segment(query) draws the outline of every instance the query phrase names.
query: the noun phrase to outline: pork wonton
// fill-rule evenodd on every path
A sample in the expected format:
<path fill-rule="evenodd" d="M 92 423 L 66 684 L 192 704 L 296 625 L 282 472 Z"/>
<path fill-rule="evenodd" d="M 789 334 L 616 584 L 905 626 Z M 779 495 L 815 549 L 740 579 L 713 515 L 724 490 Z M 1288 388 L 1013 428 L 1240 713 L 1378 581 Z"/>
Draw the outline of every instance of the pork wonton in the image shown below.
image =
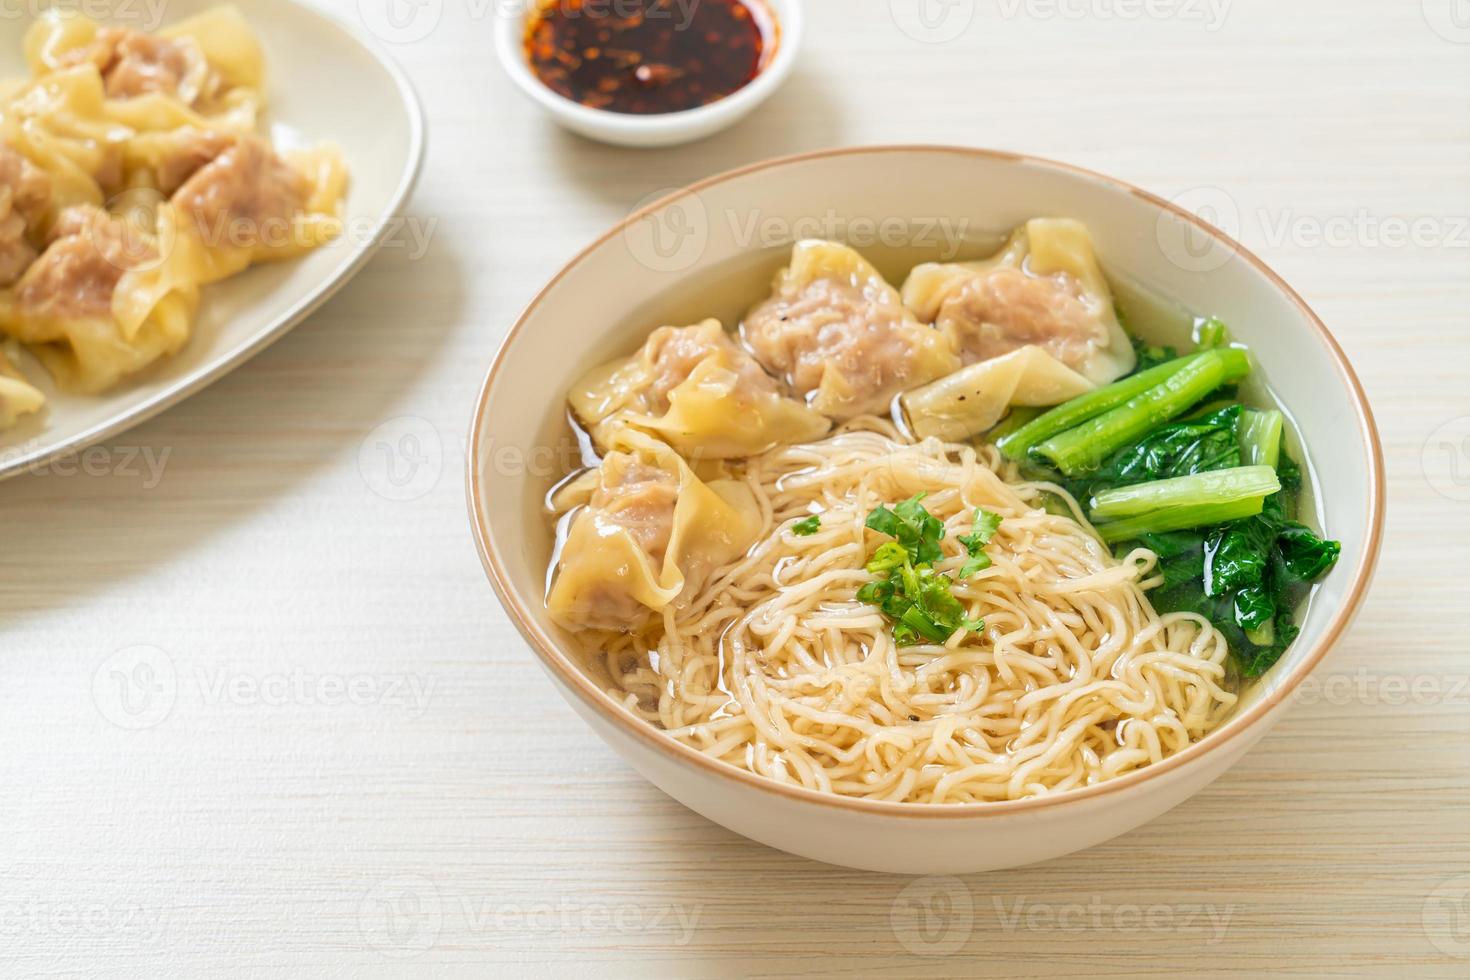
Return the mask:
<path fill-rule="evenodd" d="M 885 414 L 896 394 L 956 370 L 961 364 L 944 335 L 919 321 L 902 303 L 899 293 L 857 251 L 837 243 L 809 240 L 796 244 L 789 265 L 777 276 L 772 296 L 748 312 L 741 328 L 742 340 L 758 361 L 818 412 L 840 421 L 864 414 Z"/>
<path fill-rule="evenodd" d="M 573 512 L 547 603 L 551 614 L 566 626 L 615 630 L 631 629 L 652 613 L 699 589 L 713 571 L 747 551 L 761 529 L 762 519 L 752 492 L 742 483 L 731 480 L 702 481 L 670 447 L 642 433 L 624 429 L 614 436 L 611 451 L 603 458 L 595 477 L 577 485 L 586 495 Z"/>
<path fill-rule="evenodd" d="M 1116 316 L 1111 291 L 1099 267 L 1086 226 L 1072 219 L 1034 219 L 1016 229 L 1003 249 L 992 258 L 976 262 L 921 265 L 914 269 L 903 286 L 903 302 L 921 319 L 935 324 L 949 339 L 966 364 L 981 362 L 1035 344 L 1096 385 L 1106 384 L 1129 372 L 1135 364 L 1135 353 Z"/>
<path fill-rule="evenodd" d="M 632 357 L 593 369 L 573 387 L 569 398 L 574 412 L 600 448 L 606 448 L 616 431 L 629 427 L 650 432 L 690 459 L 740 458 L 758 454 L 780 445 L 814 440 L 828 432 L 829 420 L 801 403 L 782 395 L 777 385 L 750 355 L 738 347 L 716 319 L 710 319 L 689 327 L 663 327 L 653 332 L 639 352 Z"/>

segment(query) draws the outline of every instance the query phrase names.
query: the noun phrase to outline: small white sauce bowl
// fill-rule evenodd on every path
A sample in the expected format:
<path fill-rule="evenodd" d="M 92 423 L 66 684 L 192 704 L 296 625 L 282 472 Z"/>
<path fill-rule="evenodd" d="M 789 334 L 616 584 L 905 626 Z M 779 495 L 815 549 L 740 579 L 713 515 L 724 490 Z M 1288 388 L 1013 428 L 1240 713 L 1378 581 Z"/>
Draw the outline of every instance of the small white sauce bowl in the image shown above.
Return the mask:
<path fill-rule="evenodd" d="M 523 50 L 525 25 L 537 8 L 536 0 L 497 6 L 495 21 L 495 45 L 500 61 L 514 83 L 561 125 L 585 137 L 607 143 L 635 147 L 655 147 L 675 145 L 701 139 L 734 124 L 771 96 L 790 75 L 803 39 L 804 19 L 801 0 L 758 0 L 769 9 L 776 25 L 777 39 L 775 53 L 749 84 L 725 97 L 704 106 L 683 111 L 646 115 L 621 113 L 587 107 L 553 91 L 534 74 Z"/>

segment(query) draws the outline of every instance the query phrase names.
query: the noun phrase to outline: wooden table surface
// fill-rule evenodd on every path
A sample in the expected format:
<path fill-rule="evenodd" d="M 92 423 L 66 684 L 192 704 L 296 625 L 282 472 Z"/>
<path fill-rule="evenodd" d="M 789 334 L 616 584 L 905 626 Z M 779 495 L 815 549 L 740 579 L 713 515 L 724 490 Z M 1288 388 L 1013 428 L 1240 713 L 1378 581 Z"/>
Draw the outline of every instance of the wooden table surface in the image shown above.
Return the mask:
<path fill-rule="evenodd" d="M 382 0 L 335 0 L 341 15 L 375 24 L 417 83 L 431 123 L 430 159 L 410 211 L 430 246 L 385 250 L 349 287 L 283 341 L 211 388 L 112 443 L 89 473 L 69 468 L 0 484 L 5 571 L 0 586 L 0 974 L 196 977 L 220 974 L 813 976 L 1201 974 L 1226 970 L 1314 975 L 1470 976 L 1470 273 L 1470 23 L 1449 0 L 966 0 L 931 0 L 926 22 L 912 0 L 808 0 L 810 40 L 791 83 L 744 124 L 695 146 L 650 153 L 602 147 L 559 132 L 511 88 L 492 58 L 488 0 L 423 0 L 389 23 Z M 651 192 L 779 153 L 875 142 L 950 142 L 1023 150 L 1101 170 L 1215 213 L 1303 292 L 1341 339 L 1376 405 L 1389 467 L 1390 515 L 1380 575 L 1357 626 L 1321 671 L 1321 684 L 1231 773 L 1168 815 L 1112 843 L 1044 865 L 975 877 L 909 880 L 824 867 L 744 841 L 667 800 L 614 757 L 554 694 L 491 595 L 470 542 L 462 490 L 463 438 L 482 373 L 514 315 L 562 261 Z"/>

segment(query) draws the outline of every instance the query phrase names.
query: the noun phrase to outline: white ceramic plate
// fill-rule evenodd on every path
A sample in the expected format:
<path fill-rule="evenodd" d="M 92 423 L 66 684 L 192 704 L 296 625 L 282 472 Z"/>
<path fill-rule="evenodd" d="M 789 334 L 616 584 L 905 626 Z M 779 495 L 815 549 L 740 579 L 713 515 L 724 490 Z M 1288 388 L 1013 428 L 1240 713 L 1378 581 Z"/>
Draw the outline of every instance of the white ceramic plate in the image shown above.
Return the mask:
<path fill-rule="evenodd" d="M 205 289 L 193 337 L 183 349 L 100 397 L 60 394 L 29 355 L 17 359 L 24 373 L 47 394 L 48 407 L 0 434 L 0 479 L 32 469 L 134 426 L 226 374 L 302 320 L 362 267 L 380 241 L 392 231 L 396 213 L 413 188 L 425 149 L 425 124 L 418 101 L 406 77 L 374 44 L 352 27 L 291 0 L 253 0 L 240 6 L 265 49 L 269 85 L 266 121 L 278 146 L 332 140 L 340 145 L 352 177 L 344 212 L 346 232 L 339 240 L 296 261 L 258 267 Z M 25 75 L 21 41 L 31 21 L 25 18 L 0 18 L 0 78 Z M 215 5 L 215 0 L 172 0 L 163 7 L 165 22 L 177 21 Z M 116 10 L 136 12 L 126 26 L 151 27 L 137 22 L 138 4 L 117 4 Z"/>

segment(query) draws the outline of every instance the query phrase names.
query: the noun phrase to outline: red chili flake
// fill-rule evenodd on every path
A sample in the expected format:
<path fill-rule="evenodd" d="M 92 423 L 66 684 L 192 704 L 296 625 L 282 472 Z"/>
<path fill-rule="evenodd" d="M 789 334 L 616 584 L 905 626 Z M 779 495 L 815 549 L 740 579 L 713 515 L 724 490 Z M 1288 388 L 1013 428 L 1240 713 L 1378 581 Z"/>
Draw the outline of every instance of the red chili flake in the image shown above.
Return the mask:
<path fill-rule="evenodd" d="M 686 110 L 721 99 L 750 83 L 767 62 L 775 44 L 774 19 L 761 0 L 702 0 L 689 6 L 665 0 L 542 0 L 527 28 L 524 51 L 534 72 L 551 90 L 585 105 L 628 114 L 653 114 Z"/>

